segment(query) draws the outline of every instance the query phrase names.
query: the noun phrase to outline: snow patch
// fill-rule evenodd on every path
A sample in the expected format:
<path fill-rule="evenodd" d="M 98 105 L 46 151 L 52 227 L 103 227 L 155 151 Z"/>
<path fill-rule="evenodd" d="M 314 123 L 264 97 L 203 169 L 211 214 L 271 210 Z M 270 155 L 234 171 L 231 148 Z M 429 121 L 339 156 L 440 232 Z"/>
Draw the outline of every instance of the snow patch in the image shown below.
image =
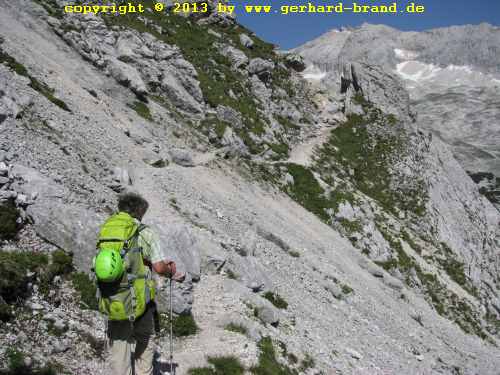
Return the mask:
<path fill-rule="evenodd" d="M 432 64 L 426 64 L 416 61 L 407 61 L 397 64 L 396 69 L 397 73 L 403 78 L 409 80 L 418 82 L 434 78 L 442 69 Z"/>
<path fill-rule="evenodd" d="M 319 81 L 326 77 L 327 73 L 323 71 L 313 64 L 308 66 L 307 66 L 302 75 L 304 79 L 314 81 Z"/>
<path fill-rule="evenodd" d="M 394 52 L 397 58 L 401 60 L 413 60 L 417 58 L 419 54 L 417 52 L 401 49 L 396 49 L 398 48 L 394 49 Z"/>
<path fill-rule="evenodd" d="M 494 76 L 477 71 L 469 66 L 462 66 L 452 65 L 442 68 L 436 65 L 423 63 L 415 60 L 400 62 L 396 67 L 396 73 L 402 78 L 407 81 L 408 88 L 413 88 L 419 84 L 424 84 L 431 80 L 433 84 L 437 84 L 450 87 L 463 85 L 473 87 L 499 85 L 499 80 Z"/>

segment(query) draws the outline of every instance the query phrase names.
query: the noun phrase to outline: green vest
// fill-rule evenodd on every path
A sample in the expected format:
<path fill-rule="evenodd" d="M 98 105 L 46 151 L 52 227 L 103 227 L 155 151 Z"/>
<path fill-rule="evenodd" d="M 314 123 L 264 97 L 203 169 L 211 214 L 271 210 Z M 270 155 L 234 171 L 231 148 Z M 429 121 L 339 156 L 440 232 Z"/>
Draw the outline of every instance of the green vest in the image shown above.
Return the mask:
<path fill-rule="evenodd" d="M 145 311 L 148 303 L 154 299 L 155 289 L 150 270 L 144 264 L 142 249 L 138 245 L 139 232 L 146 227 L 138 224 L 128 213 L 120 212 L 110 217 L 101 227 L 96 250 L 109 249 L 118 251 L 122 257 L 125 271 L 121 279 L 116 282 L 101 282 L 97 279 L 98 290 L 99 310 L 111 320 L 115 321 L 128 320 L 133 321 L 140 317 Z"/>

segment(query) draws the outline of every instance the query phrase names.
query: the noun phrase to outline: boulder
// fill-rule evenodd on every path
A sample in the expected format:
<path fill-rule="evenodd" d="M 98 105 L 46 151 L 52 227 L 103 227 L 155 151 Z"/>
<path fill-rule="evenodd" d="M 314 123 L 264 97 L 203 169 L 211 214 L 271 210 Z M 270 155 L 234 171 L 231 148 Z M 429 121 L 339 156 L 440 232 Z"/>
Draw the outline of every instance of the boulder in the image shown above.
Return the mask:
<path fill-rule="evenodd" d="M 12 186 L 19 193 L 28 196 L 37 195 L 37 199 L 28 207 L 26 211 L 33 221 L 35 230 L 38 235 L 60 248 L 74 253 L 74 263 L 77 269 L 84 271 L 90 271 L 91 261 L 95 253 L 95 248 L 99 226 L 104 221 L 105 217 L 86 208 L 66 203 L 61 199 L 64 195 L 64 190 L 52 180 L 41 175 L 33 169 L 18 165 L 14 165 L 12 171 L 15 180 Z"/>
<path fill-rule="evenodd" d="M 236 313 L 229 313 L 225 315 L 218 319 L 217 324 L 218 327 L 223 328 L 227 327 L 229 325 L 239 326 L 244 328 L 248 337 L 257 343 L 262 337 L 261 328 L 259 324 L 240 315 Z"/>
<path fill-rule="evenodd" d="M 164 94 L 172 101 L 175 106 L 184 111 L 192 113 L 200 113 L 202 109 L 200 102 L 193 97 L 179 79 L 176 74 L 171 71 L 167 71 L 169 72 L 164 72 L 161 82 L 161 87 L 164 91 Z"/>
<path fill-rule="evenodd" d="M 306 69 L 306 65 L 304 61 L 303 57 L 297 54 L 287 54 L 285 58 L 285 65 L 290 68 L 298 72 L 302 72 Z"/>
<path fill-rule="evenodd" d="M 254 44 L 254 41 L 246 34 L 240 34 L 239 38 L 242 45 L 247 48 L 252 48 Z"/>
<path fill-rule="evenodd" d="M 349 201 L 345 201 L 340 203 L 338 207 L 338 211 L 335 216 L 339 219 L 345 219 L 350 221 L 354 221 L 356 219 L 355 212 L 354 208 L 352 206 Z"/>
<path fill-rule="evenodd" d="M 91 262 L 95 252 L 96 242 L 99 228 L 105 217 L 85 208 L 56 201 L 44 199 L 38 199 L 35 204 L 28 207 L 27 212 L 34 222 L 34 228 L 38 235 L 60 248 L 70 251 L 74 254 L 73 262 L 77 269 L 86 272 L 90 272 Z"/>
<path fill-rule="evenodd" d="M 243 120 L 242 122 L 241 114 L 232 108 L 227 106 L 219 105 L 217 107 L 217 118 L 220 120 L 225 122 L 229 124 L 235 129 L 241 129 L 243 126 Z"/>
<path fill-rule="evenodd" d="M 259 58 L 255 58 L 250 60 L 249 64 L 246 70 L 251 74 L 257 75 L 261 80 L 266 81 L 271 78 L 271 73 L 274 68 L 274 63 L 270 61 Z"/>
<path fill-rule="evenodd" d="M 235 254 L 231 254 L 226 265 L 230 270 L 238 276 L 245 286 L 255 292 L 260 291 L 269 291 L 272 287 L 272 283 L 267 274 L 266 270 L 262 267 L 258 258 L 251 256 L 242 256 Z"/>
<path fill-rule="evenodd" d="M 135 43 L 137 39 L 138 42 L 138 38 L 134 37 L 132 33 L 125 35 L 121 35 L 116 42 L 116 55 L 118 59 L 125 62 L 133 60 L 138 57 L 134 52 L 132 47 L 139 48 L 139 43 Z"/>
<path fill-rule="evenodd" d="M 384 284 L 395 290 L 399 291 L 404 289 L 404 285 L 403 282 L 396 278 L 389 275 L 386 275 L 384 278 Z"/>
<path fill-rule="evenodd" d="M 257 316 L 263 323 L 268 324 L 275 326 L 278 325 L 279 321 L 279 315 L 276 308 L 268 306 L 261 306 L 256 308 L 257 314 Z"/>
<path fill-rule="evenodd" d="M 240 240 L 241 246 L 243 250 L 247 255 L 254 256 L 256 255 L 258 248 L 258 238 L 257 234 L 254 230 L 250 229 L 249 229 L 241 236 Z"/>
<path fill-rule="evenodd" d="M 193 281 L 191 276 L 188 273 L 185 280 L 183 283 L 173 282 L 172 287 L 172 309 L 175 314 L 187 314 L 191 312 L 193 301 Z M 156 303 L 159 313 L 168 313 L 170 308 L 169 301 L 169 279 L 160 278 L 158 283 L 156 299 Z"/>
<path fill-rule="evenodd" d="M 359 266 L 375 277 L 380 278 L 384 278 L 386 275 L 384 271 L 378 266 L 368 259 L 363 258 L 358 261 Z"/>
<path fill-rule="evenodd" d="M 275 326 L 279 324 L 280 318 L 280 312 L 271 302 L 257 294 L 252 292 L 242 284 L 236 280 L 228 279 L 224 281 L 224 292 L 238 296 L 244 303 L 254 309 L 254 312 L 263 323 Z"/>
<path fill-rule="evenodd" d="M 223 146 L 227 146 L 234 155 L 246 155 L 248 150 L 247 147 L 241 139 L 241 138 L 236 135 L 231 127 L 227 126 L 222 137 L 221 141 L 220 141 Z"/>
<path fill-rule="evenodd" d="M 234 68 L 240 68 L 245 65 L 248 64 L 249 59 L 248 58 L 243 51 L 231 46 L 227 46 L 221 50 L 222 54 L 222 55 L 226 57 L 230 60 L 231 64 Z"/>
<path fill-rule="evenodd" d="M 343 293 L 341 288 L 336 284 L 332 282 L 328 281 L 327 281 L 323 283 L 323 285 L 324 289 L 331 293 L 334 298 L 339 299 L 339 300 L 344 298 L 344 293 Z"/>
<path fill-rule="evenodd" d="M 194 167 L 195 165 L 192 155 L 188 151 L 180 149 L 174 149 L 169 152 L 173 162 L 181 166 L 188 167 Z"/>
<path fill-rule="evenodd" d="M 114 58 L 107 59 L 107 64 L 108 70 L 112 77 L 116 79 L 116 81 L 125 86 L 130 88 L 134 93 L 140 96 L 146 95 L 148 91 L 145 84 L 138 71 L 132 66 Z"/>
<path fill-rule="evenodd" d="M 199 242 L 201 271 L 204 273 L 214 274 L 219 273 L 222 268 L 225 264 L 227 260 L 227 253 L 221 247 L 221 246 L 208 238 L 203 237 L 198 239 Z"/>

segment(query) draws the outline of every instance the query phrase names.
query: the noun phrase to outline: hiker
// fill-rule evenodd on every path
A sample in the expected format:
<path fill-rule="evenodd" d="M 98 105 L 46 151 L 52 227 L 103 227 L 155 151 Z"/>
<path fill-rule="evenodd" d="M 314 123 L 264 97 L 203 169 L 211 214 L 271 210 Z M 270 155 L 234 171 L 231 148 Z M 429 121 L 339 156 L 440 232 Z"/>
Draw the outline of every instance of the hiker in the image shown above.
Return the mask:
<path fill-rule="evenodd" d="M 125 193 L 119 196 L 118 212 L 109 218 L 101 227 L 97 245 L 98 249 L 93 268 L 97 280 L 99 299 L 99 310 L 108 317 L 108 336 L 111 353 L 112 375 L 153 375 L 153 350 L 154 320 L 156 309 L 154 301 L 155 289 L 152 271 L 182 283 L 184 275 L 177 272 L 175 262 L 167 260 L 162 251 L 158 233 L 140 222 L 148 209 L 148 202 L 136 193 Z"/>

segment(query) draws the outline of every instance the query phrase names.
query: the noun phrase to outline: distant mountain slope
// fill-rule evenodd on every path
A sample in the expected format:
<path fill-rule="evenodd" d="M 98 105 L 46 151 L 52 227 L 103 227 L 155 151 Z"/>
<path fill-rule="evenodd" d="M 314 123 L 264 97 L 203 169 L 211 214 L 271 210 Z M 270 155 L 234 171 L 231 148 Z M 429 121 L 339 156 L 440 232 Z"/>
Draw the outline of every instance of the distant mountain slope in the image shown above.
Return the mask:
<path fill-rule="evenodd" d="M 438 136 L 452 147 L 453 152 L 464 168 L 472 173 L 487 172 L 500 176 L 500 64 L 500 28 L 485 24 L 450 27 L 422 32 L 404 32 L 382 25 L 363 24 L 360 28 L 329 32 L 318 38 L 295 49 L 311 63 L 321 70 L 334 73 L 343 62 L 361 61 L 382 66 L 387 72 L 395 72 L 403 81 L 410 94 L 412 105 L 418 116 L 418 126 Z M 329 76 L 321 80 L 326 85 L 336 81 Z"/>

